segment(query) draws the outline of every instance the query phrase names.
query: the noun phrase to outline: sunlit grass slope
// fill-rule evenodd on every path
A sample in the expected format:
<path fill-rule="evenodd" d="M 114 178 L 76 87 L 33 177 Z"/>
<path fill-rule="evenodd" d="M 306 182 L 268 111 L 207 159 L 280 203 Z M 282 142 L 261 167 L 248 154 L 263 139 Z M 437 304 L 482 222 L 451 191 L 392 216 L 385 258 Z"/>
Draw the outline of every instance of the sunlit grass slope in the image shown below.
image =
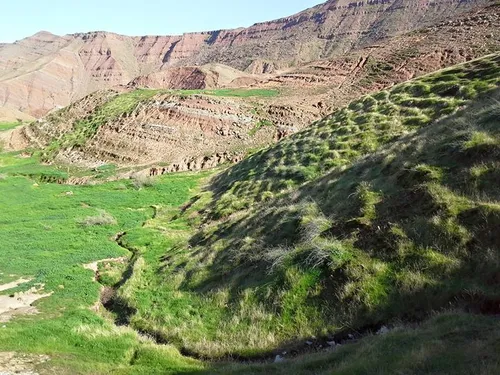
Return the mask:
<path fill-rule="evenodd" d="M 122 240 L 140 254 L 133 276 L 120 290 L 120 296 L 136 312 L 129 318 L 134 327 L 150 332 L 189 351 L 208 356 L 254 355 L 313 336 L 327 335 L 344 330 L 360 330 L 392 322 L 422 320 L 434 311 L 454 307 L 489 313 L 499 298 L 500 206 L 499 198 L 500 112 L 500 55 L 496 54 L 423 77 L 353 102 L 303 131 L 270 148 L 257 153 L 215 177 L 206 192 L 197 196 L 178 213 L 168 210 L 149 223 L 149 233 L 131 232 Z"/>

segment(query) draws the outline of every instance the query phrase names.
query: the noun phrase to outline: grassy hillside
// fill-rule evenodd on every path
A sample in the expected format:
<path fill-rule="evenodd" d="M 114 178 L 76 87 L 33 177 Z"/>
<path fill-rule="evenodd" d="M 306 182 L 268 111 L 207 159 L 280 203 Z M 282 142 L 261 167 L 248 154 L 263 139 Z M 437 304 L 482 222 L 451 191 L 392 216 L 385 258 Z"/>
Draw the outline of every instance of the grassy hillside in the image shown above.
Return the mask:
<path fill-rule="evenodd" d="M 497 313 L 500 239 L 497 232 L 500 216 L 498 188 L 499 172 L 500 55 L 496 54 L 439 72 L 356 101 L 314 124 L 310 128 L 250 157 L 215 177 L 206 192 L 195 197 L 179 212 L 168 210 L 162 212 L 143 229 L 128 232 L 122 242 L 137 254 L 133 275 L 119 290 L 119 302 L 133 311 L 127 318 L 133 326 L 202 356 L 254 355 L 286 345 L 302 345 L 305 339 L 330 335 L 335 332 L 364 330 L 397 321 L 418 321 L 437 310 L 453 307 L 484 313 Z"/>
<path fill-rule="evenodd" d="M 1 293 L 9 295 L 41 283 L 52 295 L 35 303 L 40 314 L 21 316 L 0 326 L 0 352 L 11 351 L 49 355 L 52 360 L 37 367 L 37 372 L 71 374 L 132 374 L 205 373 L 352 374 L 488 374 L 500 372 L 498 356 L 500 259 L 500 197 L 498 187 L 500 180 L 500 55 L 494 55 L 428 76 L 361 99 L 318 122 L 310 128 L 256 154 L 212 178 L 203 192 L 199 187 L 209 173 L 167 175 L 154 180 L 127 180 L 80 186 L 52 184 L 71 175 L 106 174 L 114 171 L 80 171 L 41 164 L 39 159 L 20 153 L 0 153 L 0 285 L 25 276 L 33 280 Z M 349 332 L 359 339 L 337 348 L 276 363 L 239 364 L 203 362 L 182 356 L 180 352 L 204 357 L 247 356 L 306 349 L 324 344 L 323 337 L 343 341 Z M 99 264 L 99 283 L 118 290 L 107 311 L 90 309 L 98 299 L 99 287 L 83 264 L 111 257 L 123 257 L 122 261 Z M 386 335 L 369 335 L 383 324 L 392 328 Z M 116 321 L 142 331 L 143 336 Z"/>

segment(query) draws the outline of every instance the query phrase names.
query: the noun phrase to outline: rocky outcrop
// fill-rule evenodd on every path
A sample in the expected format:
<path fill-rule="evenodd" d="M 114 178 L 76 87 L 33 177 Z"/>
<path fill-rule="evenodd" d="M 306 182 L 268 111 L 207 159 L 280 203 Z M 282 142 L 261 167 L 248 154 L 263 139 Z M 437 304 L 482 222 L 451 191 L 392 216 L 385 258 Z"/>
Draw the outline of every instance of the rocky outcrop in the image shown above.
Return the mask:
<path fill-rule="evenodd" d="M 500 5 L 493 5 L 488 7 L 446 20 L 435 25 L 411 33 L 385 40 L 383 44 L 376 44 L 354 51 L 349 55 L 316 61 L 274 76 L 259 85 L 266 87 L 278 87 L 283 90 L 295 93 L 295 104 L 292 98 L 287 98 L 286 104 L 294 107 L 298 104 L 314 106 L 322 112 L 328 112 L 337 107 L 347 104 L 352 100 L 368 93 L 378 91 L 404 81 L 456 64 L 496 52 L 500 47 Z"/>
<path fill-rule="evenodd" d="M 167 167 L 164 167 L 165 173 L 170 173 L 186 171 L 197 171 L 201 170 L 214 168 L 221 164 L 232 163 L 232 164 L 237 163 L 243 159 L 246 153 L 230 152 L 222 152 L 211 155 L 195 157 L 189 157 L 177 163 L 173 163 Z"/>
<path fill-rule="evenodd" d="M 228 66 L 217 64 L 212 64 L 203 66 L 173 67 L 167 68 L 160 71 L 137 77 L 127 85 L 130 87 L 140 87 L 145 88 L 168 89 L 192 90 L 201 89 L 212 89 L 226 87 L 242 87 L 251 85 L 259 81 L 259 78 L 250 74 L 239 71 Z"/>
<path fill-rule="evenodd" d="M 167 172 L 213 168 L 219 164 L 239 161 L 248 150 L 263 147 L 308 125 L 319 115 L 317 108 L 284 106 L 254 97 L 248 98 L 229 98 L 195 94 L 183 95 L 159 92 L 151 98 L 142 99 L 131 112 L 127 111 L 120 115 L 103 119 L 100 113 L 110 103 L 122 100 L 119 92 L 112 90 L 103 90 L 90 95 L 63 109 L 54 112 L 22 129 L 22 136 L 35 147 L 44 148 L 55 141 L 63 147 L 50 157 L 62 162 L 93 168 L 110 162 L 121 166 L 158 164 L 167 165 Z M 92 117 L 101 119 L 94 135 L 82 142 L 81 126 L 93 126 Z M 79 138 L 78 143 L 66 141 Z"/>
<path fill-rule="evenodd" d="M 96 32 L 68 35 L 62 37 L 43 32 L 15 43 L 0 45 L 0 106 L 13 108 L 37 117 L 58 106 L 65 106 L 95 90 L 127 84 L 138 76 L 150 77 L 151 81 L 170 85 L 174 88 L 192 88 L 190 84 L 200 85 L 200 78 L 178 82 L 167 73 L 149 76 L 173 66 L 199 66 L 209 63 L 221 63 L 249 73 L 268 74 L 277 72 L 287 67 L 315 60 L 344 54 L 382 39 L 438 22 L 471 9 L 476 6 L 489 4 L 488 0 L 443 0 L 425 1 L 403 0 L 369 0 L 354 2 L 347 0 L 330 0 L 325 3 L 286 18 L 257 24 L 245 29 L 225 30 L 170 36 L 129 37 L 105 32 Z"/>

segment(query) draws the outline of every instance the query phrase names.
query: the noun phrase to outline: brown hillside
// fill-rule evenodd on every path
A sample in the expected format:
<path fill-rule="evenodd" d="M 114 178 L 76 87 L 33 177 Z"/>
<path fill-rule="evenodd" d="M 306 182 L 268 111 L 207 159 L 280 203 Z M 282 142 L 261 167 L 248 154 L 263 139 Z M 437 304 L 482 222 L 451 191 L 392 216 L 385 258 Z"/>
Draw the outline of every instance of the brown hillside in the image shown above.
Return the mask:
<path fill-rule="evenodd" d="M 220 63 L 253 73 L 271 73 L 287 67 L 328 57 L 341 55 L 380 40 L 419 28 L 467 11 L 475 7 L 488 4 L 489 0 L 437 0 L 432 2 L 408 0 L 373 0 L 354 2 L 343 0 L 332 0 L 292 16 L 273 21 L 257 24 L 246 29 L 224 30 L 199 33 L 190 33 L 179 36 L 160 36 L 128 37 L 106 32 L 97 32 L 68 35 L 62 37 L 43 32 L 17 42 L 0 46 L 0 105 L 16 109 L 39 117 L 56 106 L 64 106 L 96 90 L 126 84 L 135 78 L 157 72 L 171 66 L 204 65 L 208 63 Z"/>
<path fill-rule="evenodd" d="M 264 87 L 278 87 L 291 93 L 297 103 L 315 105 L 322 102 L 324 114 L 334 108 L 344 105 L 366 93 L 378 91 L 404 81 L 459 63 L 465 62 L 500 50 L 500 4 L 496 4 L 455 17 L 431 26 L 396 37 L 386 39 L 381 43 L 377 43 L 354 51 L 348 55 L 316 61 L 274 76 L 260 83 Z M 292 98 L 278 98 L 290 103 Z"/>
<path fill-rule="evenodd" d="M 127 115 L 105 121 L 91 138 L 79 147 L 68 147 L 57 155 L 65 161 L 94 165 L 112 162 L 122 165 L 164 163 L 175 169 L 199 169 L 213 166 L 219 162 L 224 162 L 247 150 L 274 142 L 280 130 L 290 133 L 303 128 L 354 98 L 454 64 L 466 61 L 498 50 L 500 37 L 500 4 L 459 16 L 436 25 L 386 40 L 384 44 L 370 46 L 341 57 L 317 61 L 261 81 L 255 85 L 262 88 L 279 88 L 281 95 L 274 97 L 221 98 L 202 95 L 177 95 L 170 93 L 158 93 Z M 56 115 L 50 115 L 25 130 L 26 135 L 34 145 L 44 146 L 74 130 L 74 124 L 96 113 L 96 109 L 111 98 L 117 97 L 118 92 L 106 91 L 93 94 Z M 184 71 L 190 74 L 195 70 L 200 71 L 199 89 L 208 81 L 202 74 L 219 72 L 219 83 L 226 83 L 241 73 L 231 68 L 211 65 L 211 67 L 169 68 L 169 72 Z M 157 82 L 149 78 L 139 78 L 137 86 L 170 87 L 171 81 Z M 251 78 L 242 76 L 235 81 L 243 81 Z M 204 157 L 210 158 L 203 164 Z"/>
<path fill-rule="evenodd" d="M 262 79 L 262 77 L 249 74 L 221 64 L 211 64 L 203 66 L 169 67 L 160 71 L 137 77 L 128 85 L 134 87 L 165 89 L 178 89 L 182 90 L 197 89 L 212 89 L 224 87 L 242 87 L 257 83 Z"/>

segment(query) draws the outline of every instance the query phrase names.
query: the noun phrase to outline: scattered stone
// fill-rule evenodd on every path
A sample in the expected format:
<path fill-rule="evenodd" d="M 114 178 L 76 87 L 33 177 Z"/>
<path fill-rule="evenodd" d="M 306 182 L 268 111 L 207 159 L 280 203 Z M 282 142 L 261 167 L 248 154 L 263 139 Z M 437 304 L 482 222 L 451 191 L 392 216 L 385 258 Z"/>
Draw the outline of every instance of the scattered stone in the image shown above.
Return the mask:
<path fill-rule="evenodd" d="M 330 346 L 336 346 L 336 342 L 334 341 L 327 341 L 327 344 Z"/>
<path fill-rule="evenodd" d="M 353 338 L 354 340 L 354 335 L 350 334 L 348 334 L 348 338 L 352 340 Z"/>
<path fill-rule="evenodd" d="M 276 356 L 274 362 L 275 363 L 281 363 L 285 361 L 285 358 L 281 357 L 283 356 L 277 355 Z"/>
<path fill-rule="evenodd" d="M 309 346 L 310 346 L 314 343 L 311 341 L 306 341 L 305 344 Z"/>
<path fill-rule="evenodd" d="M 389 328 L 385 326 L 382 326 L 377 332 L 376 334 L 378 335 L 382 335 L 390 332 Z"/>

